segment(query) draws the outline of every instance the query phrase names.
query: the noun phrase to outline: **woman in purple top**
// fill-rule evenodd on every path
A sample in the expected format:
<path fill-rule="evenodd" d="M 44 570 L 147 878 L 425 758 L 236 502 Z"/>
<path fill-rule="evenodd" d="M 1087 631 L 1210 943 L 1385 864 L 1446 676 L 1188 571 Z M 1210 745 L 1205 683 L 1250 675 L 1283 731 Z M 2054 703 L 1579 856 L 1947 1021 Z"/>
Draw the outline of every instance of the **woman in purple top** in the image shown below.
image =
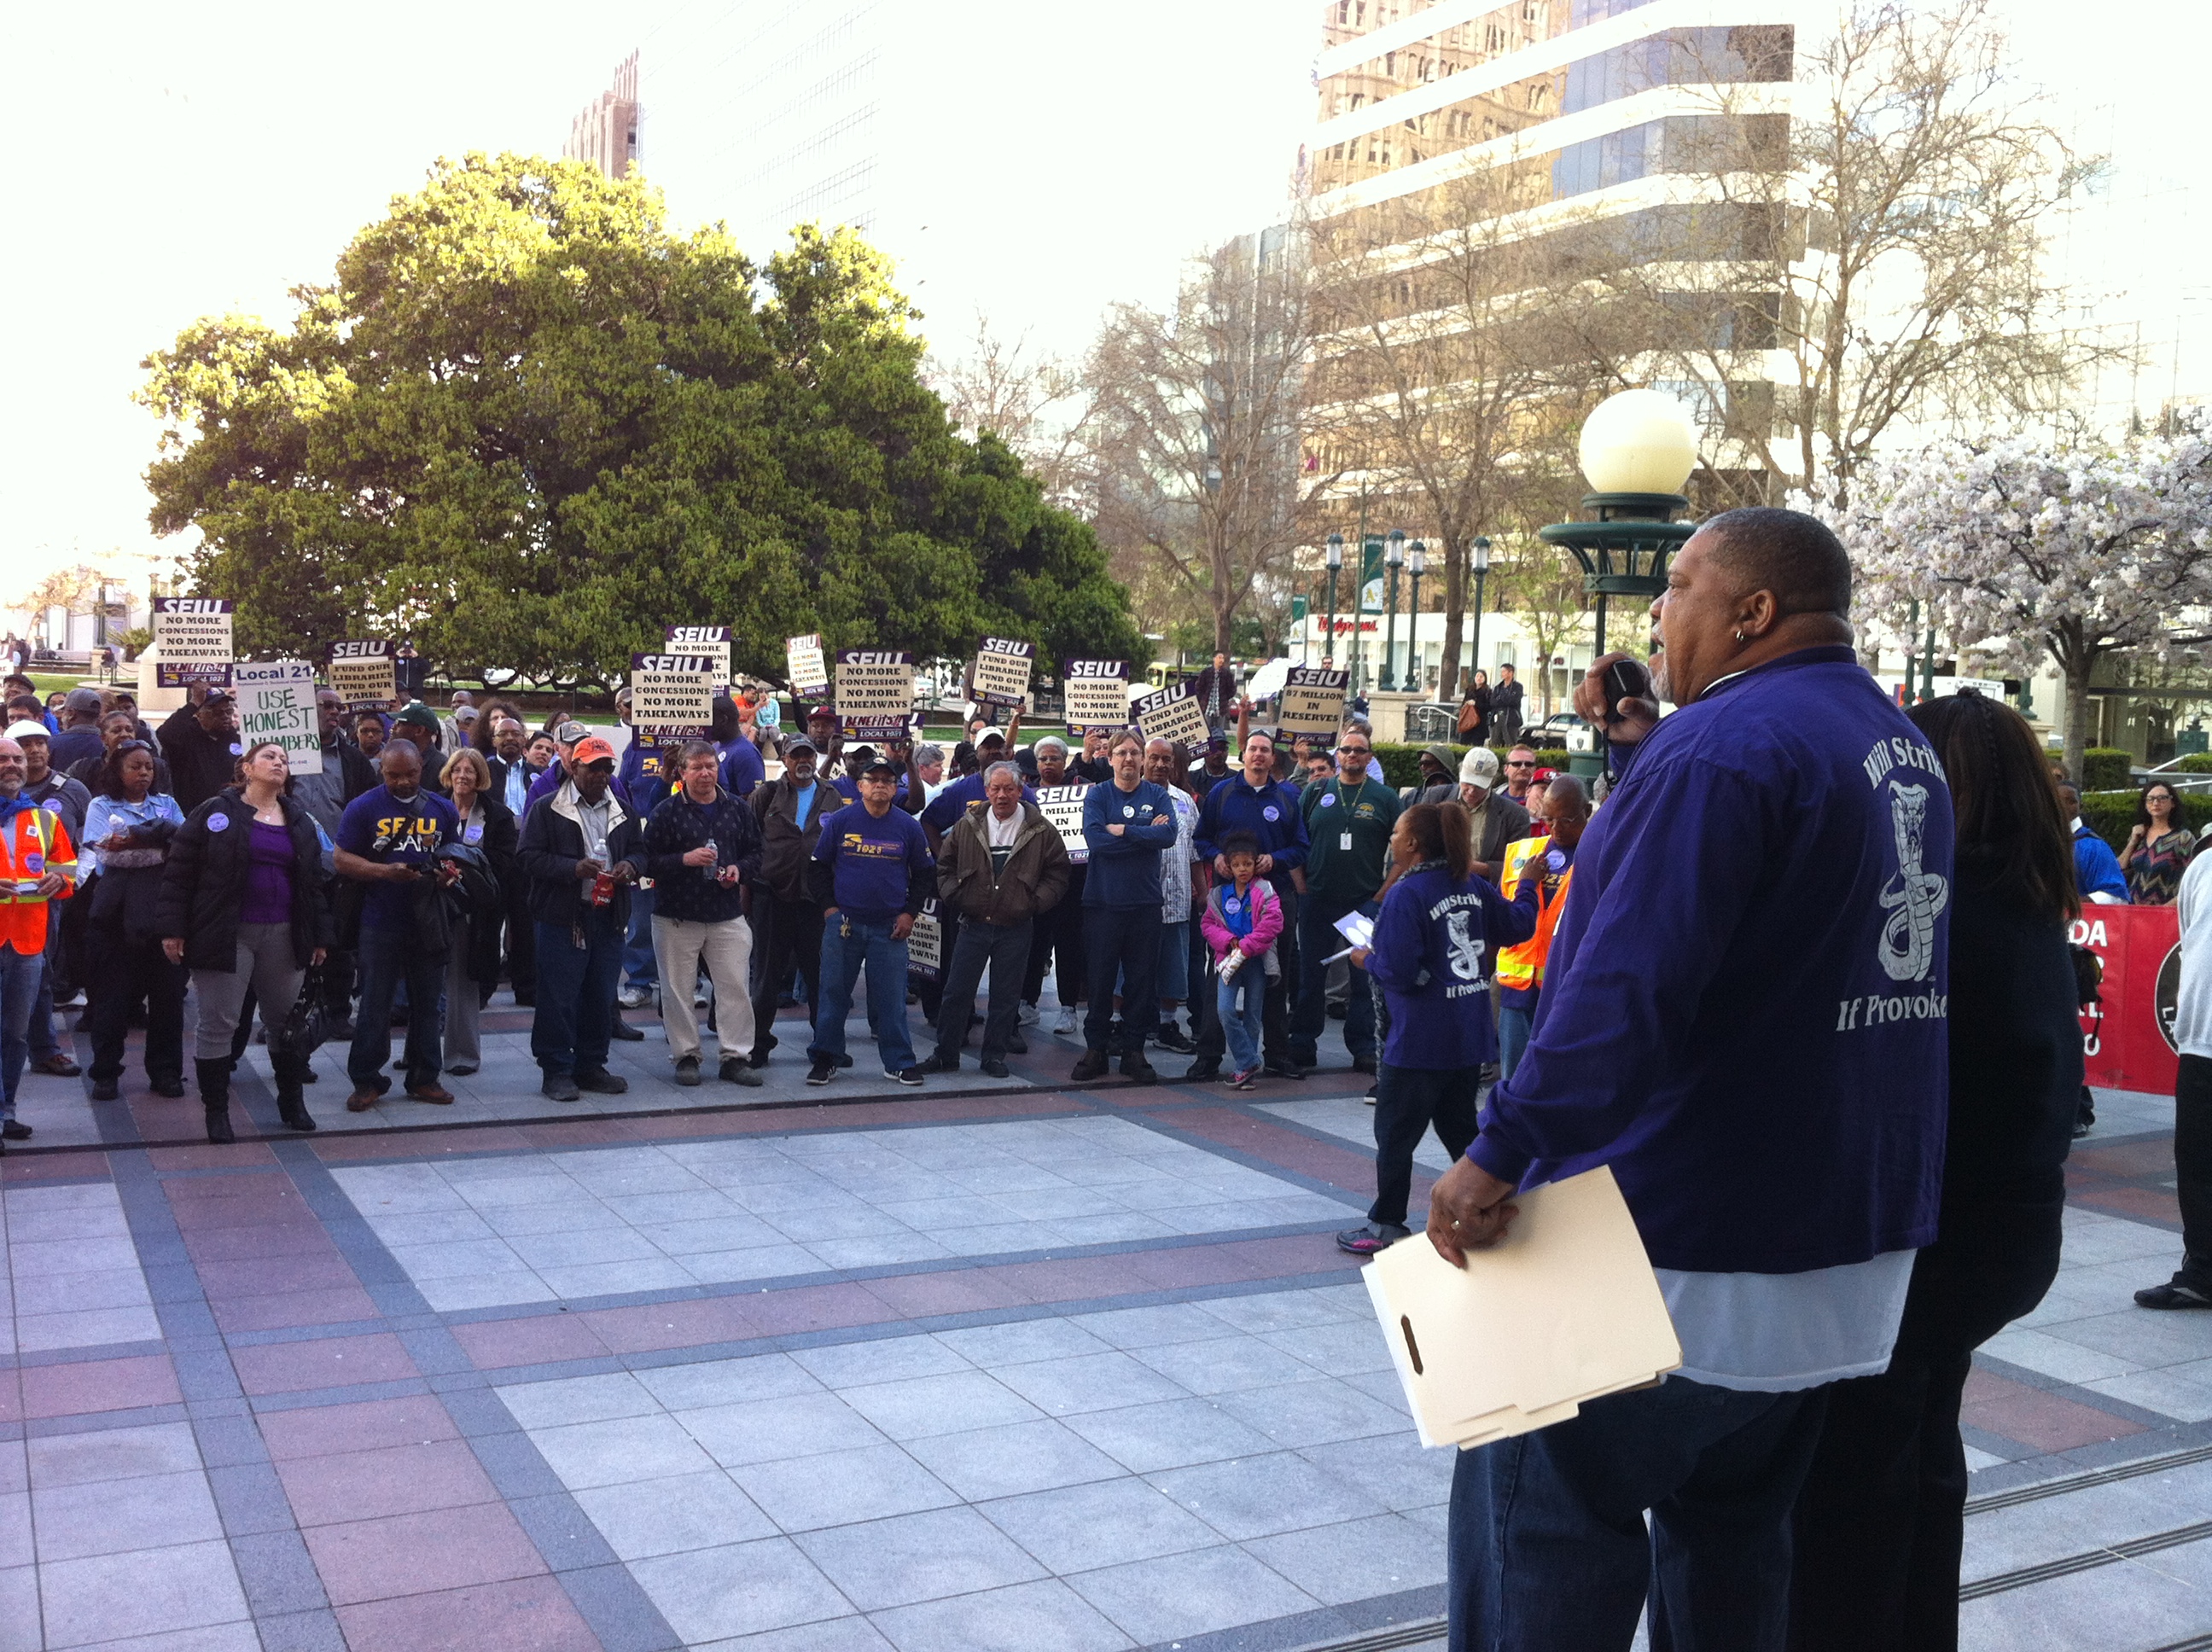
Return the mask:
<path fill-rule="evenodd" d="M 199 1011 L 195 1065 L 210 1142 L 234 1140 L 228 1111 L 228 1081 L 235 1063 L 232 1044 L 249 988 L 269 1028 L 281 1028 L 293 1009 L 307 966 L 322 963 L 331 925 L 323 890 L 320 840 L 312 815 L 285 793 L 289 766 L 282 744 L 265 740 L 248 747 L 241 760 L 242 780 L 196 809 L 173 841 L 156 907 L 155 927 L 168 960 L 189 965 Z M 306 1054 L 283 1048 L 272 1036 L 270 1049 L 280 1115 L 293 1130 L 316 1128 L 303 1103 Z"/>

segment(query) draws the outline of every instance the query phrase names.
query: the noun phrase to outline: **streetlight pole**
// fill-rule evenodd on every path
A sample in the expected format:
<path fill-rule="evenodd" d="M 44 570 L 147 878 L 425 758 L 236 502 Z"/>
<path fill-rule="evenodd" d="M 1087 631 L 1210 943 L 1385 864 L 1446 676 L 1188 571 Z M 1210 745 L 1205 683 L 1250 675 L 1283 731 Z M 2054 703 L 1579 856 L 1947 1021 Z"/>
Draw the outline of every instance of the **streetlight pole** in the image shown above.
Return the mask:
<path fill-rule="evenodd" d="M 1328 571 L 1328 614 L 1324 659 L 1333 665 L 1335 641 L 1334 629 L 1337 612 L 1337 579 L 1343 562 L 1344 538 L 1340 533 L 1332 532 L 1326 540 L 1326 564 Z"/>
<path fill-rule="evenodd" d="M 1397 686 L 1395 658 L 1395 635 L 1399 574 L 1404 560 L 1404 547 L 1407 537 L 1401 529 L 1393 529 L 1387 537 L 1385 559 L 1387 570 L 1385 646 L 1378 687 L 1384 692 L 1391 692 Z"/>
<path fill-rule="evenodd" d="M 1419 635 L 1420 608 L 1420 583 L 1425 571 L 1426 555 L 1425 542 L 1415 541 L 1408 552 L 1407 564 L 1411 579 L 1411 599 L 1409 610 L 1409 657 L 1407 687 L 1413 692 L 1421 692 L 1425 686 L 1425 676 Z"/>
<path fill-rule="evenodd" d="M 1475 601 L 1468 665 L 1461 674 L 1463 682 L 1480 666 L 1480 647 L 1481 624 L 1486 598 L 1485 592 L 1492 544 L 1488 536 L 1477 536 L 1473 541 L 1472 557 L 1476 585 Z"/>

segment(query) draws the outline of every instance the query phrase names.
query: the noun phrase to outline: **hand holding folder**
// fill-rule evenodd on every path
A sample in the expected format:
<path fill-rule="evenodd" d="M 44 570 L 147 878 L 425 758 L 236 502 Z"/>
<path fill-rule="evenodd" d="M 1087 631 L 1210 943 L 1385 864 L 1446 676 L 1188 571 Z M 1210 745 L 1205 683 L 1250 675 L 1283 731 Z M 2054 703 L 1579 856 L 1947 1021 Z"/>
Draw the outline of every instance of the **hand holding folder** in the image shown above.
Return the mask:
<path fill-rule="evenodd" d="M 1496 1246 L 1469 1253 L 1464 1271 L 1444 1260 L 1419 1233 L 1379 1253 L 1365 1269 L 1365 1279 L 1424 1445 L 1473 1446 L 1572 1418 L 1584 1400 L 1649 1383 L 1680 1364 L 1680 1346 L 1647 1256 L 1609 1168 L 1601 1168 L 1517 1196 L 1518 1215 Z"/>

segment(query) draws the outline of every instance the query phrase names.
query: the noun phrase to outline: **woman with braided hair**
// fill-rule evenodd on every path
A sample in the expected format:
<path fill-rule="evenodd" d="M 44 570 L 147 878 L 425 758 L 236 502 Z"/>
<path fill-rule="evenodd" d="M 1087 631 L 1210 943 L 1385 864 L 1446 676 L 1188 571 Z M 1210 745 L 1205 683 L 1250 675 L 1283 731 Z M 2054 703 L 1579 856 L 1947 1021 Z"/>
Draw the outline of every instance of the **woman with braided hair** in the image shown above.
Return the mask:
<path fill-rule="evenodd" d="M 1954 877 L 1950 893 L 1948 1001 L 1949 1106 L 1938 1237 L 1916 1256 L 1900 1328 L 1887 1370 L 1835 1383 L 1813 1465 L 1796 1505 L 1790 1646 L 1804 1652 L 1915 1652 L 1956 1646 L 1959 1577 L 1967 1476 L 1958 1412 L 1974 1348 L 2039 1303 L 2056 1275 L 2060 1254 L 2063 1176 L 2083 1060 L 2067 928 L 2080 909 L 2064 815 L 2039 742 L 2017 712 L 1967 689 L 1908 713 L 1935 749 L 1948 780 L 1956 823 Z M 1923 898 L 1895 884 L 1882 961 L 1893 976 L 1911 960 L 1909 938 L 1893 957 L 1893 937 L 1908 935 Z M 1918 866 L 1917 844 L 1904 883 Z"/>

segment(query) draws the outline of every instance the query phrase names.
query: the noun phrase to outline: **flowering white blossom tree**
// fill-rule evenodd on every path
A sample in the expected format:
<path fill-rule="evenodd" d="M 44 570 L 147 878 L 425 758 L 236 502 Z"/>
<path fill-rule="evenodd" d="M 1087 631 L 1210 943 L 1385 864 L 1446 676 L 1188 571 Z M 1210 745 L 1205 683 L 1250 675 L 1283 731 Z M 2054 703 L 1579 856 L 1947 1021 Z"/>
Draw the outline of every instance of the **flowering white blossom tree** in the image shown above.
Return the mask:
<path fill-rule="evenodd" d="M 2066 689 L 2064 763 L 2077 774 L 2086 740 L 2089 683 L 2100 660 L 2117 651 L 2168 654 L 2212 633 L 2212 441 L 2193 430 L 2174 438 L 2143 435 L 2112 444 L 2045 446 L 2029 437 L 1938 444 L 1917 453 L 1875 462 L 1861 472 L 1849 506 L 1822 510 L 1852 555 L 1858 574 L 1857 616 L 1905 634 L 1907 607 L 1915 600 L 1957 647 L 2026 673 L 2045 655 L 2057 665 Z"/>

